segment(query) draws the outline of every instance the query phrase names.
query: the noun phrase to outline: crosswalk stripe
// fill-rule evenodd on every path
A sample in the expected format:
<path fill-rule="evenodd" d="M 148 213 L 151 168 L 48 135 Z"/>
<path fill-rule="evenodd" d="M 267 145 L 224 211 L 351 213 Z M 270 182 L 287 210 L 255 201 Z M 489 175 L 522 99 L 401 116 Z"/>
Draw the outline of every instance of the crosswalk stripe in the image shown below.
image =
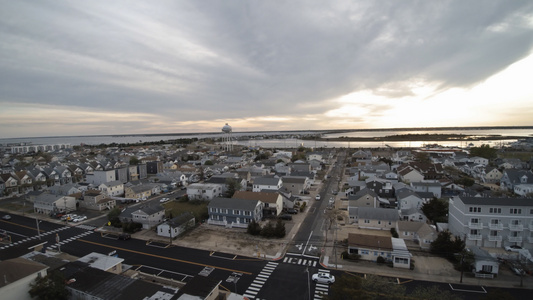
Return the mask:
<path fill-rule="evenodd" d="M 252 283 L 251 286 L 257 287 L 261 287 L 264 286 L 256 283 Z"/>
<path fill-rule="evenodd" d="M 248 291 L 251 290 L 257 291 L 258 292 L 259 291 L 261 287 L 254 287 L 250 286 L 248 289 Z"/>
<path fill-rule="evenodd" d="M 325 273 L 329 273 L 331 271 L 324 269 L 319 269 L 319 272 Z"/>

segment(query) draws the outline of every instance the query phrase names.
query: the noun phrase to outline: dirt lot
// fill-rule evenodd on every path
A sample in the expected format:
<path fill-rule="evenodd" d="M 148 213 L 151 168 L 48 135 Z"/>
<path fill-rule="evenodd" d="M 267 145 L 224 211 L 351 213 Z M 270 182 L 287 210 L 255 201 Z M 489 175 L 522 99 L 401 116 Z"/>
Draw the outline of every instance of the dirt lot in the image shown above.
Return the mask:
<path fill-rule="evenodd" d="M 256 256 L 274 258 L 280 254 L 288 241 L 288 235 L 283 239 L 268 239 L 252 236 L 246 233 L 246 229 L 233 229 L 212 225 L 202 224 L 193 230 L 186 233 L 173 241 L 174 246 L 175 245 L 212 251 L 216 251 L 252 257 L 258 257 Z M 157 236 L 154 231 L 149 230 L 135 233 L 132 237 L 147 240 L 154 240 L 163 241 L 164 238 Z M 288 233 L 290 229 L 290 225 L 286 227 Z"/>

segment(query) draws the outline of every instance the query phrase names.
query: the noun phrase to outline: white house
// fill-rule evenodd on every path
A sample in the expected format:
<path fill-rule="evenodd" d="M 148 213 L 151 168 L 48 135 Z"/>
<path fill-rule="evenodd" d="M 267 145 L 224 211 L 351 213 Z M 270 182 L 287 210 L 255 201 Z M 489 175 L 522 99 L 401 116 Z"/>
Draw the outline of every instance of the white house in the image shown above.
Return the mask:
<path fill-rule="evenodd" d="M 193 228 L 195 225 L 195 217 L 191 213 L 187 212 L 172 219 L 162 223 L 157 226 L 157 235 L 159 236 L 171 238 L 176 238 L 190 228 Z"/>
<path fill-rule="evenodd" d="M 187 186 L 187 195 L 190 200 L 211 200 L 222 195 L 222 189 L 221 185 L 215 184 L 194 183 Z"/>

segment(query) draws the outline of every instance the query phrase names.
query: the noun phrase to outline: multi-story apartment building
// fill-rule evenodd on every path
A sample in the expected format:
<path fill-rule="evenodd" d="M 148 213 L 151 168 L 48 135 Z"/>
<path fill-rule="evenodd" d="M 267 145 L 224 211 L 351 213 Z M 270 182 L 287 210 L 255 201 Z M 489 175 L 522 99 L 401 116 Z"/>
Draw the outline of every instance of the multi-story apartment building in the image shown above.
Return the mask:
<path fill-rule="evenodd" d="M 533 199 L 529 198 L 493 198 L 456 196 L 449 201 L 449 229 L 454 235 L 465 239 L 467 246 L 472 245 L 483 247 L 502 247 L 510 245 L 518 245 L 529 250 L 533 250 Z"/>

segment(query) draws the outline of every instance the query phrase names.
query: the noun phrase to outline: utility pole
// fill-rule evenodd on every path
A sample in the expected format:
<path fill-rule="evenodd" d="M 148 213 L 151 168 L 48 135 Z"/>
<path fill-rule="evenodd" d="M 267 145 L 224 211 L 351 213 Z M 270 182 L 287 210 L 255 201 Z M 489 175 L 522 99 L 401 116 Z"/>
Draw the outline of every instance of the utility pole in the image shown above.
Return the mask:
<path fill-rule="evenodd" d="M 58 246 L 58 250 L 61 254 L 60 243 L 60 238 L 57 232 L 56 235 L 56 242 Z"/>
<path fill-rule="evenodd" d="M 308 280 L 307 282 L 308 286 L 308 298 L 309 300 L 311 299 L 310 288 L 310 279 L 309 270 L 307 266 L 306 269 Z"/>
<path fill-rule="evenodd" d="M 38 236 L 39 240 L 41 240 L 41 238 L 39 226 L 40 220 L 39 221 L 37 217 L 34 219 L 36 220 L 36 224 Z"/>

